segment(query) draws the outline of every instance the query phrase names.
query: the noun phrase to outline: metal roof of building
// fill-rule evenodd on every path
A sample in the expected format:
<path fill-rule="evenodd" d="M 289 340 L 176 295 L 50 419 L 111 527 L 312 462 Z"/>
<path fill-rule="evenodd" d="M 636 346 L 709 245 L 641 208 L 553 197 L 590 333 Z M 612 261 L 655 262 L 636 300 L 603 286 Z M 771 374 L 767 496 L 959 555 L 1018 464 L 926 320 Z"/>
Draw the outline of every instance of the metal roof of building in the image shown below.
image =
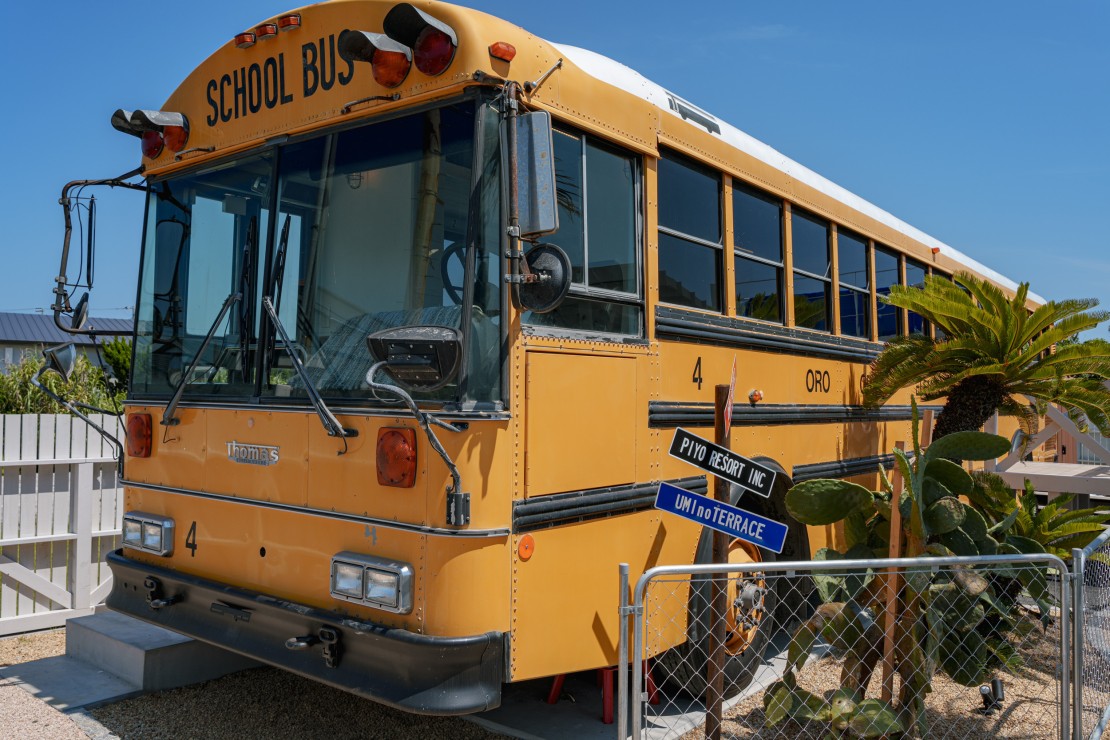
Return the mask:
<path fill-rule="evenodd" d="M 53 345 L 68 342 L 73 342 L 78 345 L 93 345 L 92 338 L 84 335 L 72 335 L 61 330 L 56 326 L 52 315 L 0 312 L 0 343 L 11 344 L 36 344 Z M 120 336 L 130 336 L 133 332 L 133 323 L 131 319 L 94 318 L 90 316 L 85 327 L 118 331 Z"/>

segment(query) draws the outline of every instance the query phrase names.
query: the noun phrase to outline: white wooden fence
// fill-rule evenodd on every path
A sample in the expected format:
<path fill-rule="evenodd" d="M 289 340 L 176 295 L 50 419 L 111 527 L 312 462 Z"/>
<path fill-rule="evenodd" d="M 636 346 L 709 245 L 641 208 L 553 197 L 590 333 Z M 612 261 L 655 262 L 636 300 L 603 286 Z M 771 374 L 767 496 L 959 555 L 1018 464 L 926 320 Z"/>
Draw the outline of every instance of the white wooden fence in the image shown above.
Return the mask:
<path fill-rule="evenodd" d="M 124 495 L 118 481 L 113 450 L 96 431 L 79 419 L 66 415 L 0 415 L 0 636 L 63 625 L 68 618 L 89 614 L 106 598 L 111 586 L 111 572 L 103 560 L 108 552 L 118 547 Z M 121 426 L 115 417 L 92 416 L 94 420 L 122 440 Z"/>

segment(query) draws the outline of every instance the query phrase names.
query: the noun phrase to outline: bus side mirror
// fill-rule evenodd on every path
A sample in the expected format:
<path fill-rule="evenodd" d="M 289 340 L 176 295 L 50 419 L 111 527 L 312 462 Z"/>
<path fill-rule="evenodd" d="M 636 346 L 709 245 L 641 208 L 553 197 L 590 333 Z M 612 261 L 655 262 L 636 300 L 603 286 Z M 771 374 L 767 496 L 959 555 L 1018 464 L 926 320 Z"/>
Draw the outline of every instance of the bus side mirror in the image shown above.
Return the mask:
<path fill-rule="evenodd" d="M 89 300 L 89 293 L 86 291 L 81 297 L 74 309 L 71 321 L 71 328 L 75 331 L 79 331 L 83 329 L 87 321 Z"/>
<path fill-rule="evenodd" d="M 552 129 L 550 114 L 546 110 L 521 114 L 516 117 L 516 151 L 511 153 L 515 157 L 516 171 L 515 187 L 518 195 L 519 225 L 521 239 L 526 239 L 558 231 L 558 217 Z"/>

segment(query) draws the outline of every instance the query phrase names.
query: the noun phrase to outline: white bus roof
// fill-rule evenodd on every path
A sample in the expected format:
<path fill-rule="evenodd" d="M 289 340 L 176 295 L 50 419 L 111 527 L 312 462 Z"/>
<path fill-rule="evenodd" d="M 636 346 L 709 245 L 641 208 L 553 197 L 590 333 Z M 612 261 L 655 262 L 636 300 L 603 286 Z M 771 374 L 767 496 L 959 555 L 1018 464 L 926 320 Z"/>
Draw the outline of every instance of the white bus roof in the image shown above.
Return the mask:
<path fill-rule="evenodd" d="M 939 248 L 940 253 L 1012 291 L 1017 291 L 1017 283 L 956 249 L 925 233 L 786 156 L 769 146 L 734 127 L 707 114 L 720 128 L 719 136 L 729 144 L 829 196 L 931 248 Z M 682 100 L 678 96 L 644 77 L 633 69 L 595 52 L 567 45 L 552 44 L 573 63 L 595 78 L 643 99 L 678 117 L 682 117 L 672 104 L 672 100 Z M 1029 292 L 1028 299 L 1043 304 L 1046 299 Z"/>

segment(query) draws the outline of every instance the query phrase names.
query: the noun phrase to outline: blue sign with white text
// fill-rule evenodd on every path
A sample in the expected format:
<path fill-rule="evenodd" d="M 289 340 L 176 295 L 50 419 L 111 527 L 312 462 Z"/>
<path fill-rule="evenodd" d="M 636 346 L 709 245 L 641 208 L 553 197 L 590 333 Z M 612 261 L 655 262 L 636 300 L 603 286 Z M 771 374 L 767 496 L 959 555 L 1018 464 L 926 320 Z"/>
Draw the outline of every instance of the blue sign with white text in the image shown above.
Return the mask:
<path fill-rule="evenodd" d="M 660 483 L 654 508 L 672 513 L 737 538 L 757 545 L 765 549 L 781 554 L 788 529 L 786 525 L 702 495 L 665 483 Z"/>

